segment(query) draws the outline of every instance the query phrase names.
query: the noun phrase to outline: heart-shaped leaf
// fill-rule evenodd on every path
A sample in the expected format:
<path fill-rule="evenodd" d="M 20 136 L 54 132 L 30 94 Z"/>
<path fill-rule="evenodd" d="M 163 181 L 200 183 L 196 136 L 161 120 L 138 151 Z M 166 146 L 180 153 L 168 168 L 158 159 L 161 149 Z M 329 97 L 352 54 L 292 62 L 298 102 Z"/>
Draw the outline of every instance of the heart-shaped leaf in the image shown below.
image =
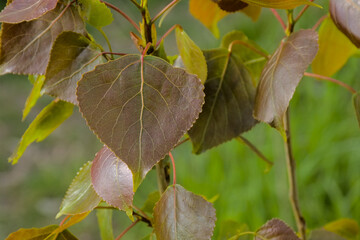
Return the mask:
<path fill-rule="evenodd" d="M 86 20 L 89 24 L 95 27 L 101 27 L 106 26 L 112 23 L 113 19 L 113 18 L 112 14 L 110 10 L 104 3 L 99 0 L 77 0 L 80 4 L 81 13 Z"/>
<path fill-rule="evenodd" d="M 198 78 L 194 75 L 186 73 L 183 69 L 175 68 L 165 61 L 157 57 L 151 56 L 145 56 L 143 61 L 141 55 L 128 55 L 96 67 L 94 71 L 84 74 L 78 85 L 77 95 L 80 109 L 89 126 L 106 145 L 123 161 L 129 166 L 134 176 L 134 189 L 135 191 L 148 171 L 172 149 L 197 118 L 201 110 L 204 100 L 203 86 Z"/>
<path fill-rule="evenodd" d="M 77 240 L 77 238 L 71 234 L 67 229 L 56 236 L 49 237 L 52 233 L 54 230 L 58 229 L 58 225 L 51 225 L 46 227 L 41 228 L 21 229 L 15 232 L 10 234 L 5 240 L 35 240 L 33 239 L 40 240 L 46 240 L 44 239 L 53 240 Z"/>
<path fill-rule="evenodd" d="M 287 224 L 282 221 L 278 219 L 273 219 L 269 221 L 258 230 L 257 231 L 257 235 L 260 235 L 261 237 L 257 236 L 256 235 L 255 240 L 261 240 L 265 238 L 265 239 L 270 240 L 300 240 L 295 233 Z"/>
<path fill-rule="evenodd" d="M 73 105 L 69 103 L 59 100 L 55 100 L 43 109 L 29 126 L 22 137 L 16 149 L 9 159 L 9 162 L 12 162 L 12 164 L 16 164 L 18 160 L 23 154 L 28 146 L 35 141 L 39 142 L 43 140 L 50 134 L 68 118 L 72 115 L 73 109 Z"/>
<path fill-rule="evenodd" d="M 320 28 L 319 33 L 319 50 L 312 64 L 312 69 L 314 73 L 330 77 L 343 67 L 350 57 L 357 52 L 357 49 L 352 43 L 335 25 L 330 17 L 327 17 L 323 22 Z"/>
<path fill-rule="evenodd" d="M 83 166 L 79 171 L 69 187 L 60 207 L 60 212 L 56 215 L 56 219 L 62 215 L 74 215 L 84 213 L 92 210 L 100 203 L 101 199 L 96 193 L 93 188 L 91 181 L 91 170 L 92 162 L 86 162 Z"/>
<path fill-rule="evenodd" d="M 28 21 L 36 19 L 47 13 L 47 12 L 52 10 L 56 7 L 58 0 L 14 0 L 2 10 L 0 14 L 0 22 L 9 23 L 19 23 L 24 21 Z"/>
<path fill-rule="evenodd" d="M 199 118 L 188 133 L 193 143 L 193 152 L 198 154 L 213 147 L 230 140 L 238 136 L 242 133 L 249 130 L 256 124 L 256 120 L 252 117 L 255 95 L 255 88 L 252 83 L 250 74 L 236 55 L 226 49 L 205 50 L 204 53 L 208 66 L 208 78 L 205 83 L 205 103 Z"/>
<path fill-rule="evenodd" d="M 103 63 L 103 59 L 101 56 L 101 52 L 94 42 L 93 42 L 81 34 L 73 32 L 63 32 L 56 40 L 51 51 L 50 61 L 46 70 L 46 79 L 42 91 L 50 95 L 72 103 L 77 105 L 76 91 L 77 83 L 81 78 L 84 73 L 94 69 L 96 65 Z"/>
<path fill-rule="evenodd" d="M 207 202 L 205 199 L 186 190 L 182 187 L 176 184 L 175 189 L 172 185 L 164 192 L 159 201 L 155 206 L 154 211 L 154 228 L 158 240 L 176 240 L 180 239 L 193 240 L 206 240 L 211 239 L 215 225 L 216 218 L 215 211 L 211 203 Z"/>
<path fill-rule="evenodd" d="M 131 215 L 132 211 L 132 203 L 134 194 L 133 189 L 132 173 L 126 164 L 118 158 L 116 157 L 114 153 L 105 146 L 96 154 L 91 171 L 92 184 L 97 194 L 102 198 L 109 204 L 120 209 L 125 211 Z"/>
<path fill-rule="evenodd" d="M 314 6 L 320 7 L 320 6 L 308 0 L 241 0 L 243 2 L 254 5 L 262 7 L 270 8 L 283 9 L 292 9 L 301 5 L 305 5 L 303 4 Z M 334 0 L 336 1 L 338 0 Z"/>
<path fill-rule="evenodd" d="M 72 31 L 85 34 L 85 26 L 76 8 L 70 6 L 60 18 L 57 17 L 64 11 L 65 6 L 59 3 L 57 7 L 40 18 L 29 22 L 24 22 L 17 24 L 11 24 L 3 23 L 1 30 L 1 44 L 0 71 L 0 75 L 8 73 L 23 74 L 44 75 L 49 59 L 51 50 L 53 43 L 60 33 L 64 31 Z"/>
<path fill-rule="evenodd" d="M 248 4 L 243 2 L 244 1 L 236 0 L 214 0 L 212 1 L 216 2 L 221 9 L 228 12 L 235 12 L 244 8 L 248 6 Z"/>
<path fill-rule="evenodd" d="M 330 0 L 329 10 L 332 18 L 334 22 L 341 31 L 360 49 L 360 25 L 359 27 L 360 19 L 360 2 L 356 0 Z"/>
<path fill-rule="evenodd" d="M 318 50 L 318 34 L 312 30 L 301 30 L 290 35 L 287 39 L 283 41 L 279 47 L 267 63 L 262 73 L 257 90 L 255 104 L 254 117 L 259 120 L 268 123 L 272 123 L 280 130 L 284 128 L 284 117 L 290 101 L 294 93 L 297 86 L 302 78 L 304 73 L 315 57 Z"/>

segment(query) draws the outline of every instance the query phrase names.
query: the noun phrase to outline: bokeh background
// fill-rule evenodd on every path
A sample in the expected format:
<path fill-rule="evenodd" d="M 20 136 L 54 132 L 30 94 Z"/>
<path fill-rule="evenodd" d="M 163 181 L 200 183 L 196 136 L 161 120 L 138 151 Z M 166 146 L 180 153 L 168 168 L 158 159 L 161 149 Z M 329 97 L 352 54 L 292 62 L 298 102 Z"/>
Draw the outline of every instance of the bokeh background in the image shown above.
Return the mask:
<path fill-rule="evenodd" d="M 17 165 L 13 166 L 8 163 L 7 159 L 15 148 L 21 136 L 37 113 L 53 99 L 44 95 L 25 121 L 21 123 L 21 118 L 23 106 L 32 86 L 25 76 L 6 75 L 0 77 L 0 239 L 4 239 L 9 233 L 21 228 L 39 227 L 60 222 L 55 216 L 68 186 L 78 170 L 84 163 L 93 159 L 94 155 L 102 146 L 88 128 L 76 108 L 72 117 L 68 120 L 43 142 L 31 144 Z M 297 161 L 297 176 L 301 207 L 309 228 L 316 228 L 338 218 L 352 218 L 360 221 L 360 133 L 352 103 L 352 96 L 345 90 L 333 84 L 304 77 L 300 84 L 291 103 L 291 116 L 294 154 Z M 264 124 L 258 124 L 252 131 L 244 135 L 261 149 L 265 155 L 275 163 L 270 172 L 265 173 L 266 165 L 245 146 L 236 141 L 229 142 L 198 156 L 192 154 L 191 143 L 186 143 L 173 151 L 177 169 L 177 182 L 189 190 L 209 198 L 218 197 L 214 204 L 217 211 L 217 224 L 214 240 L 225 220 L 234 220 L 248 225 L 250 229 L 254 230 L 273 217 L 281 218 L 294 227 L 295 226 L 287 191 L 288 187 L 282 138 L 275 130 Z M 284 35 L 280 26 L 268 9 L 264 9 L 259 20 L 255 23 L 241 13 L 231 14 L 219 22 L 221 36 L 232 30 L 241 30 L 271 54 L 274 51 Z M 217 48 L 220 44 L 220 39 L 216 39 L 204 26 L 188 13 L 188 0 L 182 0 L 167 17 L 157 33 L 161 35 L 174 24 L 180 24 L 194 41 L 203 49 Z M 129 31 L 133 31 L 132 26 L 115 12 L 113 25 L 104 28 L 112 43 L 115 52 L 137 53 L 129 37 Z M 346 65 L 335 77 L 351 85 L 356 89 L 360 89 L 360 61 L 359 54 L 350 59 Z M 93 212 L 86 220 L 70 229 L 79 239 L 90 240 L 100 239 L 97 227 L 96 216 Z M 311 28 L 321 16 L 326 14 L 328 7 L 328 0 L 318 0 L 325 9 L 310 8 L 303 17 L 297 28 Z M 148 193 L 157 189 L 155 172 L 151 171 L 135 197 L 135 205 L 141 207 Z M 114 232 L 116 236 L 131 223 L 123 212 L 114 212 Z M 129 0 L 109 0 L 139 22 L 139 15 Z M 140 223 L 122 239 L 141 239 L 152 230 Z M 155 14 L 171 0 L 149 0 L 151 12 Z M 173 34 L 164 41 L 168 55 L 176 54 L 176 44 Z M 104 39 L 93 29 L 89 27 L 90 32 L 94 35 L 98 42 L 106 46 Z M 3 7 L 6 1 L 0 1 Z"/>

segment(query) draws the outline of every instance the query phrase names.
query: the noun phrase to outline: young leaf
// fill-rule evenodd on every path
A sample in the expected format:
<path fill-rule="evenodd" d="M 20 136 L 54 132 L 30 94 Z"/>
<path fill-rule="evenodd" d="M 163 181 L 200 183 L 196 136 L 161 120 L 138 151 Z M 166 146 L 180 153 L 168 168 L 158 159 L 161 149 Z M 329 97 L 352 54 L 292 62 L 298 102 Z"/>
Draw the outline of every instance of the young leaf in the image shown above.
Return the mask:
<path fill-rule="evenodd" d="M 249 130 L 256 124 L 256 120 L 252 116 L 255 94 L 255 88 L 251 82 L 251 76 L 239 59 L 231 52 L 226 49 L 216 49 L 203 52 L 207 61 L 209 71 L 207 80 L 205 83 L 205 103 L 198 119 L 192 128 L 188 132 L 193 144 L 193 152 L 198 154 L 238 136 L 242 133 Z"/>
<path fill-rule="evenodd" d="M 0 75 L 8 73 L 42 75 L 44 74 L 47 66 L 52 45 L 59 34 L 64 31 L 72 31 L 81 33 L 85 33 L 85 26 L 77 10 L 73 7 L 69 7 L 63 15 L 59 18 L 57 18 L 65 8 L 62 4 L 59 4 L 54 10 L 50 11 L 39 19 L 28 22 L 24 22 L 17 24 L 11 24 L 3 23 L 1 30 L 1 44 L 0 71 Z"/>
<path fill-rule="evenodd" d="M 45 78 L 43 75 L 39 75 L 41 76 L 36 77 L 34 81 L 32 90 L 30 94 L 27 99 L 24 107 L 22 120 L 24 121 L 27 116 L 31 110 L 35 105 L 38 99 L 41 95 L 41 90 L 45 80 Z"/>
<path fill-rule="evenodd" d="M 356 53 L 357 49 L 347 37 L 340 31 L 337 28 L 330 17 L 327 17 L 323 22 L 320 28 L 319 33 L 319 50 L 312 64 L 312 69 L 314 73 L 330 77 L 343 67 L 350 57 Z"/>
<path fill-rule="evenodd" d="M 269 8 L 284 9 L 292 9 L 301 5 L 305 5 L 303 4 L 314 6 L 320 7 L 320 6 L 308 0 L 240 0 L 243 2 L 253 5 Z M 337 1 L 339 0 L 334 0 Z"/>
<path fill-rule="evenodd" d="M 348 240 L 332 232 L 328 231 L 324 229 L 318 229 L 311 232 L 309 240 Z"/>
<path fill-rule="evenodd" d="M 22 155 L 26 149 L 31 143 L 35 141 L 39 142 L 43 140 L 50 134 L 69 117 L 72 115 L 73 105 L 69 103 L 59 100 L 55 100 L 43 109 L 39 114 L 29 126 L 22 137 L 16 149 L 12 155 L 9 159 L 9 162 L 12 162 L 12 164 L 16 164 L 18 160 Z"/>
<path fill-rule="evenodd" d="M 211 203 L 207 202 L 205 199 L 186 190 L 182 187 L 176 184 L 175 189 L 172 185 L 164 192 L 159 201 L 155 206 L 154 211 L 154 228 L 158 240 L 176 240 L 180 239 L 195 240 L 206 240 L 211 239 L 215 225 L 216 218 L 215 211 Z"/>
<path fill-rule="evenodd" d="M 86 20 L 89 24 L 95 27 L 103 27 L 108 25 L 112 23 L 113 19 L 113 18 L 112 14 L 110 10 L 104 3 L 99 0 L 79 0 L 81 12 L 82 15 Z"/>
<path fill-rule="evenodd" d="M 272 123 L 279 129 L 283 129 L 284 125 L 284 116 L 294 92 L 304 73 L 313 60 L 318 50 L 318 34 L 312 30 L 301 30 L 290 35 L 287 39 L 283 41 L 279 47 L 267 63 L 262 73 L 257 90 L 255 102 L 254 117 L 259 120 L 268 123 Z"/>
<path fill-rule="evenodd" d="M 72 32 L 63 32 L 56 40 L 52 49 L 49 63 L 45 73 L 46 79 L 43 88 L 43 92 L 66 101 L 77 104 L 76 93 L 77 82 L 79 81 L 84 73 L 94 69 L 96 65 L 103 63 L 103 59 L 101 56 L 101 52 L 94 42 L 93 42 L 86 37 L 78 33 Z"/>
<path fill-rule="evenodd" d="M 114 153 L 105 146 L 96 154 L 91 171 L 92 183 L 97 194 L 105 200 L 109 204 L 122 210 L 126 211 L 128 215 L 132 215 L 132 203 L 134 194 L 133 189 L 132 173 L 126 164 L 121 160 L 114 155 Z"/>
<path fill-rule="evenodd" d="M 91 178 L 91 170 L 92 162 L 86 162 L 83 166 L 79 171 L 69 187 L 65 196 L 61 204 L 59 213 L 56 215 L 56 219 L 62 215 L 74 215 L 84 213 L 92 210 L 100 203 L 101 199 L 96 193 L 92 187 Z"/>
<path fill-rule="evenodd" d="M 255 240 L 261 240 L 265 238 L 265 239 L 270 240 L 300 240 L 292 229 L 286 224 L 282 221 L 278 219 L 273 219 L 269 221 L 258 230 L 257 231 L 257 235 L 260 235 L 261 237 L 257 236 L 256 235 Z"/>
<path fill-rule="evenodd" d="M 56 7 L 58 0 L 14 0 L 9 4 L 1 11 L 0 16 L 0 22 L 9 23 L 19 23 L 24 21 L 28 21 L 36 19 L 42 16 Z"/>
<path fill-rule="evenodd" d="M 263 53 L 263 55 L 268 55 L 268 53 L 260 47 L 254 42 L 248 39 L 248 38 L 243 32 L 239 31 L 233 31 L 223 36 L 221 47 L 227 49 L 232 44 L 233 55 L 234 54 L 239 58 L 250 73 L 252 77 L 254 84 L 256 84 L 267 61 L 265 57 L 257 53 L 245 46 L 240 44 L 233 44 L 235 41 L 240 41 L 245 43 L 249 45 L 253 48 L 258 50 L 258 51 Z"/>
<path fill-rule="evenodd" d="M 134 189 L 135 191 L 148 171 L 172 149 L 191 126 L 198 116 L 204 101 L 203 86 L 198 78 L 194 75 L 186 73 L 183 69 L 175 68 L 165 61 L 157 57 L 151 56 L 145 56 L 143 61 L 141 55 L 128 55 L 96 67 L 94 71 L 84 74 L 78 85 L 77 92 L 80 110 L 90 127 L 105 144 L 123 161 L 128 165 L 134 176 Z"/>
<path fill-rule="evenodd" d="M 354 93 L 353 100 L 354 105 L 357 118 L 359 125 L 360 128 L 360 93 L 356 93 L 355 95 Z"/>
<path fill-rule="evenodd" d="M 197 75 L 200 79 L 203 84 L 206 80 L 207 76 L 207 65 L 203 53 L 199 47 L 195 44 L 185 32 L 183 29 L 177 28 L 176 29 L 176 40 L 179 52 L 186 69 L 188 72 Z"/>
<path fill-rule="evenodd" d="M 325 225 L 324 228 L 326 230 L 337 234 L 342 237 L 343 237 L 348 240 L 356 240 L 360 233 L 360 229 L 358 224 L 355 220 L 349 219 L 340 219 L 335 221 L 334 221 Z"/>
<path fill-rule="evenodd" d="M 330 14 L 336 25 L 359 49 L 360 47 L 360 29 L 359 25 L 360 19 L 360 2 L 355 0 L 330 0 L 329 10 Z"/>
<path fill-rule="evenodd" d="M 239 10 L 243 9 L 248 6 L 248 4 L 243 2 L 244 1 L 236 0 L 214 0 L 212 1 L 216 2 L 221 9 L 228 12 L 235 12 Z"/>
<path fill-rule="evenodd" d="M 52 232 L 58 228 L 58 226 L 56 225 L 51 225 L 46 227 L 41 228 L 21 229 L 17 231 L 10 234 L 5 240 L 43 240 L 47 239 L 52 240 L 77 240 L 77 238 L 71 234 L 67 229 L 56 236 L 48 238 L 52 233 Z"/>
<path fill-rule="evenodd" d="M 111 209 L 97 209 L 96 213 L 99 227 L 100 230 L 101 240 L 113 240 L 114 238 L 113 234 L 112 221 L 112 216 L 113 210 Z"/>

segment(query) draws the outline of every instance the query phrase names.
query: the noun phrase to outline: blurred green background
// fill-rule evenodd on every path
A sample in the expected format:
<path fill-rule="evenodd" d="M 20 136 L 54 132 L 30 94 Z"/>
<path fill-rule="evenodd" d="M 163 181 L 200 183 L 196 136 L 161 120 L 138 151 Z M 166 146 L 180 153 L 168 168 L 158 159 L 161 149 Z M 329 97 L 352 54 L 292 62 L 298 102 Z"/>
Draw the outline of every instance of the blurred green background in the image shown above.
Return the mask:
<path fill-rule="evenodd" d="M 25 76 L 6 75 L 0 78 L 0 239 L 4 239 L 9 233 L 21 228 L 39 227 L 60 222 L 54 218 L 68 186 L 78 170 L 85 162 L 92 160 L 101 145 L 85 124 L 77 109 L 72 117 L 43 142 L 31 145 L 17 165 L 11 166 L 7 161 L 24 131 L 39 111 L 52 100 L 44 95 L 25 122 L 21 122 L 22 108 L 32 86 Z M 333 84 L 305 78 L 301 82 L 291 103 L 291 116 L 294 154 L 297 161 L 297 176 L 301 207 L 309 228 L 317 228 L 333 220 L 346 217 L 360 220 L 360 133 L 352 103 L 352 96 L 345 90 Z M 248 224 L 253 231 L 271 218 L 278 217 L 295 227 L 287 192 L 287 179 L 282 138 L 276 131 L 264 124 L 258 124 L 251 132 L 244 134 L 275 164 L 269 173 L 264 173 L 266 165 L 245 146 L 235 141 L 229 142 L 198 156 L 192 154 L 191 143 L 186 143 L 173 151 L 177 169 L 177 182 L 189 190 L 209 198 L 219 195 L 214 205 L 217 211 L 217 227 L 215 231 L 216 236 L 222 223 L 229 219 Z M 284 35 L 280 26 L 268 9 L 264 9 L 259 20 L 255 23 L 241 13 L 231 14 L 219 22 L 221 36 L 232 30 L 241 30 L 270 53 L 274 51 Z M 183 0 L 174 8 L 158 31 L 159 36 L 174 24 L 180 24 L 194 41 L 203 49 L 217 48 L 220 43 L 204 26 L 188 13 L 188 0 Z M 129 37 L 129 31 L 134 31 L 129 23 L 114 12 L 114 23 L 104 29 L 109 36 L 115 52 L 137 53 Z M 356 89 L 360 89 L 360 57 L 352 57 L 346 65 L 335 77 L 351 85 Z M 101 239 L 96 224 L 96 216 L 93 212 L 87 219 L 70 230 L 80 239 L 89 240 Z M 312 27 L 319 18 L 327 13 L 328 1 L 319 1 L 325 9 L 309 8 L 296 29 Z M 135 197 L 135 205 L 142 207 L 148 193 L 157 189 L 155 172 L 151 171 Z M 123 212 L 114 212 L 114 232 L 116 236 L 131 223 Z M 122 239 L 141 239 L 152 230 L 140 223 Z M 139 15 L 128 0 L 111 1 L 139 22 Z M 176 45 L 173 34 L 164 41 L 168 55 L 176 54 Z M 149 3 L 152 14 L 156 13 L 171 1 L 151 0 Z M 104 40 L 94 29 L 88 28 L 100 44 L 106 46 Z"/>

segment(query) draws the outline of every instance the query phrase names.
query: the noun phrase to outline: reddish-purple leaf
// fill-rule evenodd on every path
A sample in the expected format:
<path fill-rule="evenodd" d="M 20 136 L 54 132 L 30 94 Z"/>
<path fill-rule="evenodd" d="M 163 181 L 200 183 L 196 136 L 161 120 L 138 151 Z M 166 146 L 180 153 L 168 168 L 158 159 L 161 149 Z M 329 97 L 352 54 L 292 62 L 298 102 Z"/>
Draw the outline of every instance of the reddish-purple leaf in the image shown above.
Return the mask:
<path fill-rule="evenodd" d="M 341 31 L 359 48 L 360 48 L 360 0 L 330 0 L 330 4 L 329 8 L 330 14 L 334 22 Z"/>
<path fill-rule="evenodd" d="M 318 50 L 318 34 L 312 30 L 301 30 L 292 34 L 282 42 L 280 46 L 267 63 L 262 73 L 257 90 L 255 102 L 254 117 L 259 120 L 268 123 L 273 123 L 278 129 L 283 129 L 284 123 L 284 116 L 296 88 L 302 78 L 304 73 L 315 57 Z"/>
<path fill-rule="evenodd" d="M 13 24 L 3 23 L 1 31 L 1 44 L 0 71 L 0 75 L 8 73 L 43 75 L 46 69 L 50 55 L 50 53 L 53 43 L 60 33 L 64 31 L 72 31 L 80 33 L 85 33 L 85 25 L 76 8 L 72 7 L 68 8 L 64 14 L 59 18 L 57 18 L 65 8 L 63 4 L 59 4 L 54 10 L 50 11 L 39 19 L 28 22 L 24 22 L 17 24 Z"/>
<path fill-rule="evenodd" d="M 123 161 L 129 166 L 134 176 L 134 189 L 136 189 L 149 170 L 159 161 L 177 144 L 179 140 L 192 125 L 200 113 L 204 99 L 203 86 L 198 78 L 194 75 L 186 73 L 183 69 L 175 68 L 165 61 L 157 57 L 145 56 L 143 63 L 140 55 L 128 55 L 96 67 L 94 71 L 84 74 L 78 85 L 77 95 L 80 109 L 89 126 L 106 145 Z"/>
<path fill-rule="evenodd" d="M 33 20 L 42 16 L 56 7 L 58 0 L 13 0 L 10 4 L 6 6 L 4 10 L 0 14 L 0 22 L 9 23 L 20 23 L 20 22 Z"/>
<path fill-rule="evenodd" d="M 105 146 L 97 153 L 92 165 L 91 172 L 92 183 L 95 190 L 98 195 L 102 198 L 109 204 L 122 210 L 126 211 L 127 213 L 131 213 L 132 209 L 132 204 L 134 192 L 133 191 L 133 180 L 131 171 L 125 163 L 115 156 L 115 154 Z"/>
<path fill-rule="evenodd" d="M 273 219 L 269 221 L 264 225 L 257 231 L 257 235 L 260 235 L 261 237 L 257 236 L 256 235 L 255 240 L 261 240 L 265 238 L 265 239 L 270 240 L 300 240 L 292 229 L 286 224 L 282 221 L 278 219 Z"/>
<path fill-rule="evenodd" d="M 174 186 L 171 186 L 164 192 L 159 201 L 155 206 L 154 211 L 154 228 L 158 240 L 177 240 L 181 239 L 192 240 L 206 240 L 211 239 L 215 225 L 216 217 L 215 210 L 211 203 L 207 202 L 204 198 L 186 190 L 182 187 L 176 184 L 174 193 Z"/>

